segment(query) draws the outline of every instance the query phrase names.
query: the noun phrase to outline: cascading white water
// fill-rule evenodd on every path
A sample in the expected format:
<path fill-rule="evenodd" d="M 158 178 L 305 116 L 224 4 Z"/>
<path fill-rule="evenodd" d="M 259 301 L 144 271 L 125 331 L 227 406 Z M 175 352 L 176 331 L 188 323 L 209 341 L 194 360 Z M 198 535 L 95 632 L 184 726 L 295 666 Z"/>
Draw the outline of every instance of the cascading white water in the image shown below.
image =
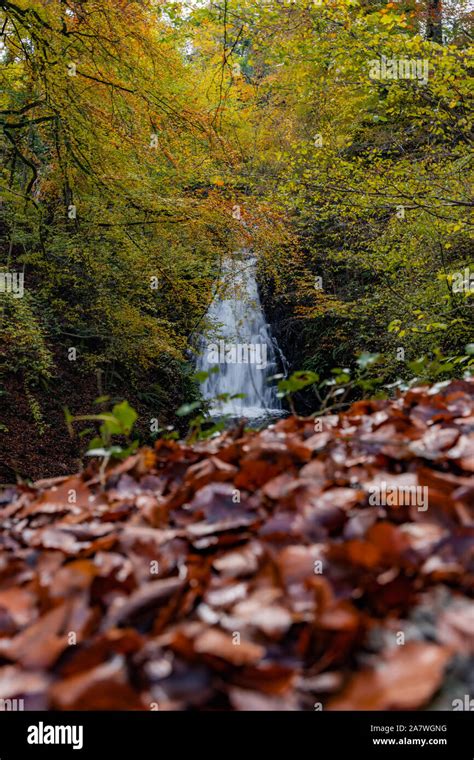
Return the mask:
<path fill-rule="evenodd" d="M 214 399 L 221 394 L 245 394 L 245 398 L 212 403 L 211 413 L 215 416 L 227 414 L 233 417 L 265 418 L 282 414 L 281 400 L 277 397 L 275 383 L 268 382 L 268 378 L 278 372 L 275 344 L 264 316 L 256 281 L 256 259 L 244 250 L 228 258 L 224 263 L 221 283 L 217 294 L 208 311 L 207 317 L 210 328 L 202 339 L 197 364 L 197 370 L 209 372 L 216 365 L 219 371 L 210 375 L 201 388 L 205 399 Z"/>

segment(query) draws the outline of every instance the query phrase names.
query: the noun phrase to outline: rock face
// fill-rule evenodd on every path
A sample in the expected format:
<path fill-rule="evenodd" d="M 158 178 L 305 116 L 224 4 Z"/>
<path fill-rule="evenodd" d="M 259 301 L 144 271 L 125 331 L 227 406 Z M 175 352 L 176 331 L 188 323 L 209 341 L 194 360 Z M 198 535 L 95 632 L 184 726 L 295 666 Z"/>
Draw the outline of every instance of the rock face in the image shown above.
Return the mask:
<path fill-rule="evenodd" d="M 94 464 L 80 474 L 9 489 L 1 495 L 0 632 L 0 699 L 24 699 L 25 709 L 223 710 L 415 709 L 425 707 L 457 709 L 472 697 L 474 609 L 472 601 L 474 536 L 474 382 L 454 381 L 446 387 L 418 388 L 393 401 L 359 401 L 345 413 L 314 420 L 289 417 L 263 431 L 244 435 L 237 430 L 192 446 L 165 439 L 101 474 Z"/>

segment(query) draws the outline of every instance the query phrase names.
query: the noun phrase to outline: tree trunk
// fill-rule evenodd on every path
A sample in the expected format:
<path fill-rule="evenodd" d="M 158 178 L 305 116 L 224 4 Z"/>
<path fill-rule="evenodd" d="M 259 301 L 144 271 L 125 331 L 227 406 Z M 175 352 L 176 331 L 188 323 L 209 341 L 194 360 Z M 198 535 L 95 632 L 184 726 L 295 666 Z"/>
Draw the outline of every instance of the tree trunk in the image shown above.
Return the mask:
<path fill-rule="evenodd" d="M 426 35 L 428 39 L 442 44 L 443 40 L 442 31 L 442 0 L 429 0 L 428 5 L 427 31 Z"/>

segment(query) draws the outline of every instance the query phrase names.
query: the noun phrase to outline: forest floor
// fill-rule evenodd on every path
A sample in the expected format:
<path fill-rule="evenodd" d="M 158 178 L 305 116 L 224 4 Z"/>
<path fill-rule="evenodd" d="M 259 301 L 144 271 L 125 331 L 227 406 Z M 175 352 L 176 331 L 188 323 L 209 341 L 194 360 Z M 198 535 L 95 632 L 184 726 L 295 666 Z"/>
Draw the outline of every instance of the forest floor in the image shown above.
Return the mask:
<path fill-rule="evenodd" d="M 39 478 L 65 474 L 80 467 L 80 453 L 77 439 L 72 439 L 68 434 L 64 416 L 64 407 L 67 403 L 75 410 L 91 411 L 94 398 L 91 394 L 91 378 L 77 378 L 77 372 L 71 383 L 67 374 L 55 379 L 54 392 L 44 390 L 34 393 L 41 409 L 42 419 L 39 423 L 34 418 L 23 388 L 19 386 L 15 376 L 8 377 L 5 383 L 6 395 L 3 399 L 2 410 L 2 423 L 6 429 L 1 435 L 0 466 L 0 482 L 15 483 L 17 476 L 34 480 Z"/>
<path fill-rule="evenodd" d="M 455 381 L 437 388 L 415 388 L 394 401 L 359 401 L 346 412 L 314 420 L 289 417 L 262 431 L 243 433 L 241 427 L 197 444 L 162 440 L 102 472 L 94 461 L 79 474 L 10 487 L 0 496 L 2 557 L 0 571 L 0 698 L 24 698 L 26 709 L 279 709 L 283 710 L 398 709 L 456 709 L 473 690 L 474 564 L 474 381 Z"/>
<path fill-rule="evenodd" d="M 100 411 L 94 401 L 102 394 L 96 375 L 77 372 L 73 364 L 57 353 L 55 357 L 55 374 L 48 385 L 36 387 L 32 393 L 41 413 L 41 419 L 35 420 L 30 403 L 16 375 L 10 375 L 4 381 L 5 395 L 1 396 L 2 406 L 2 425 L 6 428 L 0 434 L 0 483 L 15 483 L 18 477 L 29 481 L 41 478 L 65 475 L 81 467 L 81 440 L 78 436 L 70 437 L 65 419 L 66 406 L 74 415 L 89 414 Z M 139 414 L 140 419 L 146 420 L 153 416 L 153 411 L 142 402 L 128 384 L 124 382 L 107 388 L 109 396 L 120 401 L 125 397 Z M 138 431 L 145 436 L 149 430 L 143 422 L 137 425 Z"/>

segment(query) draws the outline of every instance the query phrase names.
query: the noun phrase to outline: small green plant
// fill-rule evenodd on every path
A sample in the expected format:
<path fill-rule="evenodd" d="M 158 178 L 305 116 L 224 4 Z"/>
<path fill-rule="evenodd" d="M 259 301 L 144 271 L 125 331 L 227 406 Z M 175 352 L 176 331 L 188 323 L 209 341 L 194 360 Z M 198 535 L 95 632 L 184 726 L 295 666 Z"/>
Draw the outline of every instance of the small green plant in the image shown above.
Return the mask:
<path fill-rule="evenodd" d="M 273 376 L 270 380 L 278 379 L 278 397 L 286 399 L 293 414 L 297 414 L 294 402 L 294 394 L 310 386 L 314 386 L 313 390 L 319 406 L 318 415 L 343 407 L 348 403 L 352 391 L 359 387 L 366 394 L 373 392 L 384 380 L 379 377 L 368 377 L 369 368 L 380 360 L 380 355 L 364 352 L 357 357 L 355 371 L 348 368 L 332 368 L 331 373 L 332 377 L 321 380 L 317 372 L 309 371 L 298 371 L 291 374 L 289 378 L 284 378 L 280 375 Z"/>
<path fill-rule="evenodd" d="M 465 346 L 465 353 L 460 355 L 444 356 L 439 348 L 434 349 L 432 356 L 423 356 L 414 361 L 408 362 L 408 366 L 414 377 L 410 385 L 421 382 L 426 382 L 445 378 L 446 379 L 453 377 L 459 374 L 459 370 L 464 370 L 466 374 L 470 374 L 474 368 L 474 344 L 469 344 Z"/>
<path fill-rule="evenodd" d="M 287 378 L 280 374 L 274 376 L 268 379 L 271 380 L 279 380 L 277 396 L 282 399 L 285 398 L 290 406 L 292 413 L 296 414 L 293 398 L 293 394 L 311 385 L 313 385 L 319 381 L 319 376 L 317 373 L 310 371 L 296 371 Z"/>
<path fill-rule="evenodd" d="M 75 433 L 73 426 L 76 423 L 85 421 L 99 423 L 99 433 L 92 438 L 87 447 L 86 456 L 103 457 L 106 465 L 111 458 L 124 459 L 137 450 L 138 440 L 131 440 L 132 431 L 138 416 L 135 410 L 125 400 L 114 405 L 111 412 L 85 415 L 72 415 L 68 409 L 64 409 L 66 422 L 71 436 Z M 101 405 L 107 401 L 109 397 L 100 397 L 94 402 Z M 94 429 L 88 428 L 79 433 L 80 438 L 90 433 Z M 114 441 L 117 437 L 122 440 L 118 443 Z M 121 442 L 124 438 L 126 442 L 125 447 Z"/>
<path fill-rule="evenodd" d="M 24 384 L 25 397 L 26 397 L 31 413 L 40 435 L 41 437 L 46 433 L 48 426 L 44 419 L 40 403 L 38 401 L 34 396 L 28 385 L 26 378 Z"/>

